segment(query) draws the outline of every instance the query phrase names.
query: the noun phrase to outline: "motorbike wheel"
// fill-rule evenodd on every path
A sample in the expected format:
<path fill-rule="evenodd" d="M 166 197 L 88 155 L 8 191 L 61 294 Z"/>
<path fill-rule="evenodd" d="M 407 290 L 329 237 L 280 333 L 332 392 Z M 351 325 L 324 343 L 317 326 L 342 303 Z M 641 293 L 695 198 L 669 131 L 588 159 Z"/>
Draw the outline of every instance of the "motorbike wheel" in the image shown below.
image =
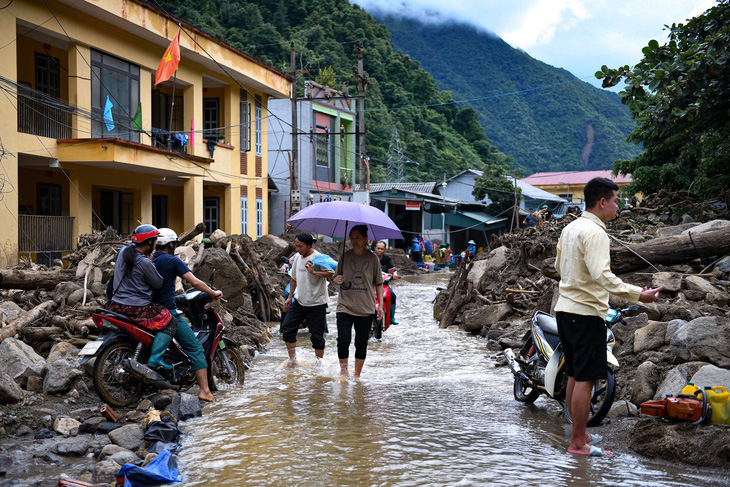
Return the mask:
<path fill-rule="evenodd" d="M 590 427 L 599 425 L 608 413 L 614 400 L 615 394 L 615 376 L 613 371 L 609 369 L 606 379 L 596 381 L 592 394 L 590 407 L 590 411 L 587 424 Z M 568 408 L 567 401 L 564 401 L 564 412 L 567 422 L 572 424 L 572 420 Z"/>
<path fill-rule="evenodd" d="M 513 395 L 517 401 L 529 404 L 533 404 L 540 394 L 540 391 L 528 385 L 523 379 L 519 377 L 515 377 L 514 385 L 513 390 Z"/>
<path fill-rule="evenodd" d="M 92 380 L 98 396 L 105 402 L 114 407 L 124 407 L 138 402 L 145 390 L 145 384 L 133 377 L 124 367 L 124 361 L 134 355 L 135 345 L 125 342 L 117 342 L 102 351 L 95 361 Z M 140 363 L 146 363 L 146 357 L 139 357 Z"/>
<path fill-rule="evenodd" d="M 243 360 L 239 351 L 233 347 L 229 347 L 218 351 L 215 355 L 212 367 L 212 379 L 210 382 L 210 390 L 215 391 L 224 390 L 236 385 L 243 385 L 245 380 L 245 368 Z"/>

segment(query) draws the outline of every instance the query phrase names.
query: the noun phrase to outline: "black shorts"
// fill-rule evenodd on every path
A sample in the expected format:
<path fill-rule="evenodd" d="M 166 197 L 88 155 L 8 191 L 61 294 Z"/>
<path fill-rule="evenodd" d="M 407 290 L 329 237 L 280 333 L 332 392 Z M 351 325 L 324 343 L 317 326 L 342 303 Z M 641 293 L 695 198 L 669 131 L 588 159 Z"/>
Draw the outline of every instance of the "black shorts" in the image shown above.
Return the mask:
<path fill-rule="evenodd" d="M 599 317 L 562 312 L 556 312 L 559 335 L 565 356 L 565 366 L 567 375 L 578 381 L 590 381 L 603 379 L 607 378 L 607 363 L 606 328 L 605 321 Z"/>

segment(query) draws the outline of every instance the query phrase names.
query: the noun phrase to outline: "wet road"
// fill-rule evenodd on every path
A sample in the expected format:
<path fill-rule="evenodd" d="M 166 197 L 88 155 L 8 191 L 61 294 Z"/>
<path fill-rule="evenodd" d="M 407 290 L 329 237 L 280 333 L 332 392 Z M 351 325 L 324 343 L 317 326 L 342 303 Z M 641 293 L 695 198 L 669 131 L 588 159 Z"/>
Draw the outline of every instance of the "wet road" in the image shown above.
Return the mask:
<path fill-rule="evenodd" d="M 521 405 L 512 398 L 512 377 L 506 367 L 496 368 L 486 353 L 485 342 L 456 329 L 440 330 L 432 317 L 432 302 L 437 286 L 446 286 L 445 276 L 436 274 L 404 279 L 396 284 L 399 325 L 390 327 L 380 342 L 371 342 L 361 380 L 340 379 L 336 353 L 336 329 L 333 312 L 328 315 L 330 331 L 323 361 L 316 361 L 306 332 L 298 334 L 299 367 L 286 369 L 286 348 L 276 332 L 267 352 L 258 356 L 243 389 L 219 392 L 217 404 L 206 406 L 203 417 L 183 423 L 183 448 L 179 455 L 185 486 L 297 485 L 308 486 L 353 485 L 415 486 L 430 485 L 728 485 L 728 474 L 650 461 L 625 453 L 610 459 L 591 459 L 565 454 L 569 432 L 556 404 L 541 398 L 532 406 Z"/>

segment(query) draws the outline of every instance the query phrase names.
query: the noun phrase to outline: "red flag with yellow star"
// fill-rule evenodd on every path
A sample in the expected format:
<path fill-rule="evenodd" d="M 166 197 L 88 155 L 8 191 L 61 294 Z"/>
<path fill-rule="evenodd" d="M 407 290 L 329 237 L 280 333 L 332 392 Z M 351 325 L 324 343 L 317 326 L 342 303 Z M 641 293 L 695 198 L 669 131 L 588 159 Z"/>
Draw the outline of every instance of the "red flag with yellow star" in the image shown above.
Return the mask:
<path fill-rule="evenodd" d="M 177 69 L 180 61 L 180 50 L 179 46 L 180 28 L 168 48 L 165 52 L 159 65 L 155 75 L 155 86 L 169 79 Z"/>

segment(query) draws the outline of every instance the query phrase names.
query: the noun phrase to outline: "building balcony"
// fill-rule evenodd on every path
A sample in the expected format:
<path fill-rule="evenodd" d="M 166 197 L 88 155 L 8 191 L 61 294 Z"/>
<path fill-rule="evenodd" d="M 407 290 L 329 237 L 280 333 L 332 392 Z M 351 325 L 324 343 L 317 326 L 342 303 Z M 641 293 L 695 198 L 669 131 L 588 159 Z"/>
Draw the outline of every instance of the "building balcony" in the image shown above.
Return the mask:
<path fill-rule="evenodd" d="M 74 112 L 74 108 L 60 100 L 45 96 L 40 97 L 34 96 L 30 92 L 24 93 L 19 86 L 18 95 L 18 132 L 56 139 L 70 138 L 72 133 L 72 116 Z"/>

